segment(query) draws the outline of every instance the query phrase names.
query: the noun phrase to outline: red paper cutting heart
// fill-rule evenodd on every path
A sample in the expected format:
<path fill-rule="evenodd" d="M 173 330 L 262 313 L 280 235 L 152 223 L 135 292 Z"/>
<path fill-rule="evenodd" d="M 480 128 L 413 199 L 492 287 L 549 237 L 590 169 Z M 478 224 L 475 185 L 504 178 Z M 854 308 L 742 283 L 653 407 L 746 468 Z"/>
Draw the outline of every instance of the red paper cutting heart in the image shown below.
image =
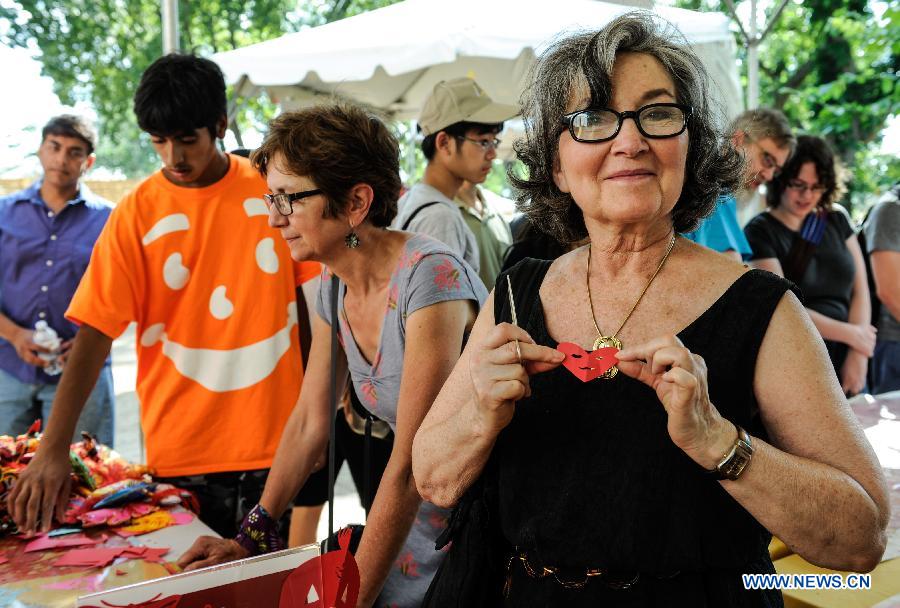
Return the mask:
<path fill-rule="evenodd" d="M 606 347 L 591 351 L 586 351 L 576 344 L 570 342 L 558 343 L 557 349 L 566 355 L 563 365 L 574 375 L 583 382 L 588 382 L 602 375 L 619 362 L 615 355 L 620 350 L 613 347 Z"/>

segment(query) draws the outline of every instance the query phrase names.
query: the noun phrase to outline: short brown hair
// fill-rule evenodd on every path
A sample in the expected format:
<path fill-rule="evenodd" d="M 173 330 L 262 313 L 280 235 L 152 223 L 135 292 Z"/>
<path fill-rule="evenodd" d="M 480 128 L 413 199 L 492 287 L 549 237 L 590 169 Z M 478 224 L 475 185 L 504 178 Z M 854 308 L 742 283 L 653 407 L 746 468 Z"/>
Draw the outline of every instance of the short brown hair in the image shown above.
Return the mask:
<path fill-rule="evenodd" d="M 730 124 L 729 131 L 732 136 L 739 131 L 743 132 L 751 139 L 756 142 L 770 137 L 778 148 L 792 150 L 796 144 L 796 139 L 792 132 L 790 124 L 784 114 L 779 110 L 768 108 L 757 108 L 740 113 Z"/>
<path fill-rule="evenodd" d="M 260 147 L 253 152 L 250 158 L 252 165 L 265 177 L 268 164 L 276 153 L 282 154 L 284 166 L 278 168 L 293 175 L 309 177 L 326 196 L 325 217 L 338 217 L 346 204 L 349 191 L 355 184 L 366 183 L 374 190 L 374 198 L 367 218 L 375 227 L 388 227 L 395 216 L 401 185 L 399 173 L 399 148 L 397 140 L 378 116 L 356 105 L 348 102 L 338 102 L 281 114 L 269 123 L 269 131 Z"/>

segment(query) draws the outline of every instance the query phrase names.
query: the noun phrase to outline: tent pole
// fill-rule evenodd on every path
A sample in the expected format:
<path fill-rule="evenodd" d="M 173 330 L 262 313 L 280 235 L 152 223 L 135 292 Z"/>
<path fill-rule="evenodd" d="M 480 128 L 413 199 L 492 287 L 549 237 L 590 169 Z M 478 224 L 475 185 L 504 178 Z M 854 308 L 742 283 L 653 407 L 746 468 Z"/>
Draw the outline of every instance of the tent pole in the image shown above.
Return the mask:
<path fill-rule="evenodd" d="M 748 109 L 754 109 L 758 107 L 759 103 L 759 63 L 758 48 L 760 41 L 758 36 L 757 13 L 758 6 L 756 0 L 750 0 L 750 6 L 749 41 L 747 50 L 748 72 L 748 84 L 747 99 Z"/>
<path fill-rule="evenodd" d="M 747 109 L 757 108 L 759 104 L 759 46 L 772 30 L 787 4 L 789 0 L 781 0 L 767 24 L 763 32 L 759 35 L 758 20 L 758 0 L 750 0 L 750 13 L 749 34 L 744 28 L 737 14 L 734 0 L 724 0 L 732 17 L 739 29 L 747 51 Z"/>
<path fill-rule="evenodd" d="M 163 54 L 177 53 L 180 49 L 178 23 L 178 0 L 161 0 L 161 11 L 163 31 Z"/>

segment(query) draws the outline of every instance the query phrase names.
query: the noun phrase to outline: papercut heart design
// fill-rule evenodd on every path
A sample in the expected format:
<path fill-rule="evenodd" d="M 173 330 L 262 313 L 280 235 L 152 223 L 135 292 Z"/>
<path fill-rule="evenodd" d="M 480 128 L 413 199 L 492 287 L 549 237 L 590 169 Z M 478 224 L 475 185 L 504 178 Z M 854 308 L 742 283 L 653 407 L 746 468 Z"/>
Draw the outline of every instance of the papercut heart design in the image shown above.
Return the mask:
<path fill-rule="evenodd" d="M 574 375 L 583 382 L 588 382 L 602 375 L 614 366 L 618 361 L 615 355 L 620 350 L 613 347 L 606 347 L 591 351 L 586 351 L 575 343 L 565 342 L 558 344 L 557 349 L 566 355 L 563 365 Z"/>

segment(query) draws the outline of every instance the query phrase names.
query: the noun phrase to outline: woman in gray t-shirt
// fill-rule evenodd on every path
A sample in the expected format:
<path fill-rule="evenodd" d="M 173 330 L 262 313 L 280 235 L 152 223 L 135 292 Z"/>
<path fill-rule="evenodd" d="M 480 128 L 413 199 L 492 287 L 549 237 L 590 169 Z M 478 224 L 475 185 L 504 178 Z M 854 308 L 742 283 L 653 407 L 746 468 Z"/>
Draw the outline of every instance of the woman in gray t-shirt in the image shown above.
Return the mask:
<path fill-rule="evenodd" d="M 396 213 L 400 185 L 397 143 L 384 124 L 361 108 L 341 103 L 282 114 L 271 122 L 269 134 L 250 160 L 264 174 L 271 193 L 266 195 L 270 225 L 281 233 L 274 246 L 288 246 L 294 261 L 319 261 L 324 267 L 315 315 L 311 315 L 312 341 L 299 399 L 286 424 L 260 502 L 248 513 L 235 540 L 202 538 L 179 562 L 195 568 L 276 550 L 280 543 L 275 524 L 324 454 L 329 437 L 332 328 L 331 277 L 338 277 L 337 374 L 340 386 L 350 378 L 364 406 L 389 423 L 395 434 L 393 449 L 370 510 L 356 558 L 360 575 L 359 606 L 418 607 L 443 555 L 433 547 L 446 522 L 447 513 L 420 500 L 412 472 L 412 444 L 415 433 L 460 355 L 464 339 L 488 293 L 474 270 L 456 254 L 430 237 L 386 229 Z M 253 404 L 248 402 L 247 416 L 255 415 Z"/>
<path fill-rule="evenodd" d="M 346 286 L 340 281 L 338 296 L 339 340 L 348 365 L 350 378 L 363 406 L 373 414 L 387 422 L 396 434 L 399 409 L 405 406 L 402 393 L 407 335 L 407 323 L 416 311 L 443 302 L 458 300 L 473 300 L 481 304 L 487 298 L 487 292 L 474 270 L 442 243 L 425 235 L 402 233 L 409 237 L 391 275 L 379 342 L 373 358 L 366 357 L 357 343 L 345 308 Z M 416 606 L 420 604 L 444 554 L 435 550 L 435 541 L 446 526 L 449 511 L 427 502 L 422 502 L 402 549 L 394 562 L 384 587 L 383 598 L 391 598 L 391 605 Z M 316 311 L 328 324 L 332 324 L 330 291 L 331 273 L 327 268 L 323 271 Z"/>

